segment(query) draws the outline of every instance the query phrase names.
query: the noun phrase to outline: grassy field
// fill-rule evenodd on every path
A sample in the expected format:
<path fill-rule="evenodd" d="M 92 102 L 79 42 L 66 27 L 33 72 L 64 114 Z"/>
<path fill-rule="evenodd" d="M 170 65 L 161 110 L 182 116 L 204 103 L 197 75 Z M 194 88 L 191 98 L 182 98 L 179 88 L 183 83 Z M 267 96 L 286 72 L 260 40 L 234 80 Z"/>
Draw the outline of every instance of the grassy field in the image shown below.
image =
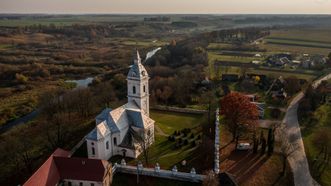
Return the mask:
<path fill-rule="evenodd" d="M 197 146 L 193 148 L 190 144 L 179 148 L 175 148 L 175 142 L 168 141 L 168 135 L 172 134 L 176 131 L 186 128 L 191 128 L 193 133 L 195 134 L 194 140 L 198 143 L 199 140 L 197 138 L 198 134 L 201 134 L 201 129 L 199 127 L 204 118 L 202 115 L 198 115 L 184 114 L 171 112 L 151 111 L 151 117 L 156 121 L 155 132 L 155 140 L 154 144 L 150 147 L 149 152 L 149 164 L 153 167 L 156 163 L 160 164 L 161 168 L 166 169 L 171 169 L 175 165 L 177 165 L 178 169 L 186 171 L 190 169 L 190 164 L 188 163 L 186 167 L 182 167 L 180 164 L 182 160 L 189 161 L 195 157 L 196 151 Z M 143 156 L 142 155 L 138 157 L 138 160 L 128 159 L 128 163 L 134 165 L 140 160 L 144 162 Z M 119 161 L 122 158 L 118 157 L 115 157 L 110 160 L 113 162 Z M 159 131 L 161 128 L 162 132 Z M 187 135 L 190 136 L 191 134 Z"/>
<path fill-rule="evenodd" d="M 273 38 L 269 38 L 265 39 L 265 42 L 268 43 L 282 45 L 296 46 L 303 47 L 323 48 L 331 49 L 331 43 L 315 41 L 304 40 L 298 39 L 291 39 L 281 38 L 271 37 Z"/>
<path fill-rule="evenodd" d="M 39 96 L 45 92 L 55 89 L 57 87 L 56 83 L 52 82 L 48 82 L 47 85 L 43 84 L 36 85 L 31 89 L 18 92 L 15 92 L 15 94 L 8 95 L 5 99 L 0 99 L 0 112 L 11 112 L 7 116 L 11 117 L 9 118 L 0 118 L 0 125 L 4 124 L 5 123 L 9 120 L 15 119 L 31 112 L 34 110 L 37 104 L 38 96 Z M 0 88 L 0 93 L 5 94 L 7 94 L 6 91 L 11 91 L 10 88 L 2 88 L 1 90 Z"/>
<path fill-rule="evenodd" d="M 202 115 L 186 114 L 169 112 L 157 111 L 152 111 L 150 117 L 156 121 L 156 125 L 165 133 L 168 135 L 172 135 L 173 134 L 175 130 L 180 130 L 186 128 L 194 128 L 200 125 L 200 123 L 203 119 Z"/>
<path fill-rule="evenodd" d="M 310 29 L 306 28 L 304 29 L 291 29 L 277 30 L 271 31 L 270 36 L 265 39 L 263 44 L 260 45 L 260 47 L 268 50 L 269 51 L 288 52 L 295 53 L 314 53 L 326 55 L 331 51 L 331 31 L 328 29 Z"/>

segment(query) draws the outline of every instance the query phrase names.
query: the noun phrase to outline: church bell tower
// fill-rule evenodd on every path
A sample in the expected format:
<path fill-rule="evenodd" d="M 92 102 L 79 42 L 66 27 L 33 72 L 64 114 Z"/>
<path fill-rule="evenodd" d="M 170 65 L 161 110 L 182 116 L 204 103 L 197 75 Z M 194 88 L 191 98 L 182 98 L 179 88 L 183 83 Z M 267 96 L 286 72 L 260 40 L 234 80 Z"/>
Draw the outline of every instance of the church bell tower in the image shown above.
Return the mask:
<path fill-rule="evenodd" d="M 127 76 L 127 92 L 128 102 L 133 101 L 138 105 L 145 115 L 149 116 L 149 90 L 148 85 L 149 77 L 146 70 L 142 64 L 141 63 L 141 59 L 138 51 L 137 49 L 136 54 L 136 55 L 134 59 L 134 63 L 131 67 L 129 72 Z"/>

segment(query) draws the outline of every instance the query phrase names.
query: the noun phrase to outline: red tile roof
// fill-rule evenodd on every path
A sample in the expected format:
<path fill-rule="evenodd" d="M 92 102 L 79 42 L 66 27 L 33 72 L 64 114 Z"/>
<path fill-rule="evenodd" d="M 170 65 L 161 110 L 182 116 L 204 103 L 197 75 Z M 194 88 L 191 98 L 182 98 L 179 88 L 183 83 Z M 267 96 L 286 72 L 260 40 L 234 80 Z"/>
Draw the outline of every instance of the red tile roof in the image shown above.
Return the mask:
<path fill-rule="evenodd" d="M 69 152 L 59 148 L 54 151 L 54 152 L 43 164 L 26 182 L 24 185 L 25 186 L 36 186 L 53 185 L 57 184 L 60 179 L 60 176 L 57 169 L 53 159 L 54 156 L 59 157 L 67 157 L 71 154 Z"/>
<path fill-rule="evenodd" d="M 57 167 L 59 171 L 61 179 L 65 179 L 80 180 L 93 181 L 102 182 L 104 177 L 105 171 L 107 168 L 108 162 L 103 160 L 94 159 L 78 158 L 56 157 L 55 156 L 54 160 Z"/>
<path fill-rule="evenodd" d="M 104 177 L 105 171 L 109 165 L 107 161 L 102 160 L 98 160 L 83 158 L 71 158 L 69 152 L 62 149 L 58 148 L 44 163 L 24 184 L 24 186 L 51 186 L 55 185 L 62 179 L 82 180 L 102 182 Z"/>

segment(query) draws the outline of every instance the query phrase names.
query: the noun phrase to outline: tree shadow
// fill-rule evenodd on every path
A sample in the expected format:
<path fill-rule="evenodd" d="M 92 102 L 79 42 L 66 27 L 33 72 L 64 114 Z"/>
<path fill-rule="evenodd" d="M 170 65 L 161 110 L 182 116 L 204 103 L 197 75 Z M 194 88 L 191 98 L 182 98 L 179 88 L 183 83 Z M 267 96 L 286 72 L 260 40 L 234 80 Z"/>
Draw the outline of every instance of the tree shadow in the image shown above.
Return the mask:
<path fill-rule="evenodd" d="M 261 155 L 260 153 L 256 153 L 256 154 L 251 151 L 237 151 L 233 150 L 227 159 L 228 162 L 234 162 L 227 167 L 225 171 L 226 171 L 233 175 L 238 182 L 239 184 L 246 180 L 254 174 L 269 158 L 269 156 L 265 155 Z"/>

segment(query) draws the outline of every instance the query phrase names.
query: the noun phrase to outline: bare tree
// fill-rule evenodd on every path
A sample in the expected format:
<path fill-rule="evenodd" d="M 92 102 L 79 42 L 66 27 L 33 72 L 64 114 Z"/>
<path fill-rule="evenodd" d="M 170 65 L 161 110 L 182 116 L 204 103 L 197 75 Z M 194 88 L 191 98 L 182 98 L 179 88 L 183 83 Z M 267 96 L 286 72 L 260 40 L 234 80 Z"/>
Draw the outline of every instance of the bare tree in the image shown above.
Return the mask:
<path fill-rule="evenodd" d="M 149 147 L 152 143 L 153 137 L 150 131 L 151 130 L 145 129 L 141 129 L 138 131 L 136 131 L 132 128 L 130 128 L 130 132 L 133 136 L 133 139 L 136 144 L 138 144 L 139 147 L 143 154 L 146 165 L 148 165 L 149 155 Z"/>

